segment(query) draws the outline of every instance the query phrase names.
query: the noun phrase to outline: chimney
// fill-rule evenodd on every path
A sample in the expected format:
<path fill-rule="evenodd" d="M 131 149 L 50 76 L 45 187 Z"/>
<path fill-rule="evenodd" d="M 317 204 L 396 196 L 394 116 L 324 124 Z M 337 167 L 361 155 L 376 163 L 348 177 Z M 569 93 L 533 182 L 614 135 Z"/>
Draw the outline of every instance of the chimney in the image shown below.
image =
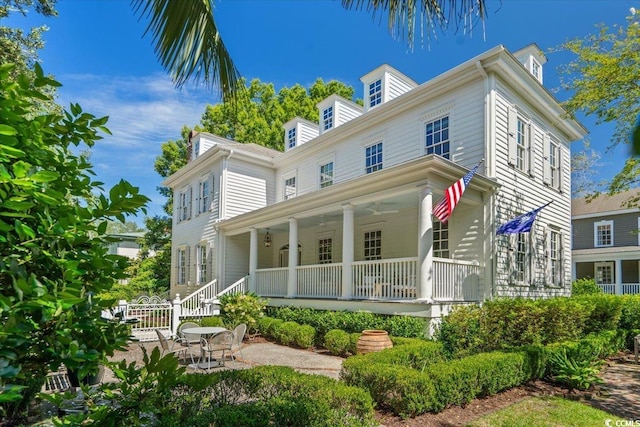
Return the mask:
<path fill-rule="evenodd" d="M 192 129 L 189 133 L 187 142 L 186 151 L 186 157 L 187 163 L 191 161 L 192 157 L 192 140 L 195 134 L 195 133 Z"/>

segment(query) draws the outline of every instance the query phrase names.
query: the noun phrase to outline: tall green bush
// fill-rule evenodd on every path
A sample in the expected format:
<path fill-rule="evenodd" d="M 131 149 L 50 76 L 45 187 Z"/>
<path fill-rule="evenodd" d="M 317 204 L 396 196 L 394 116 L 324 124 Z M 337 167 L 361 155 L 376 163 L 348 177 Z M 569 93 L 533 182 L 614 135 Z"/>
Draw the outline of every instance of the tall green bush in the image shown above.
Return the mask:
<path fill-rule="evenodd" d="M 238 293 L 234 294 L 225 294 L 220 299 L 220 309 L 223 322 L 231 328 L 243 323 L 247 324 L 247 330 L 251 333 L 257 329 L 258 320 L 264 315 L 267 301 L 258 296 L 254 293 Z"/>
<path fill-rule="evenodd" d="M 126 216 L 136 214 L 150 200 L 138 192 L 138 188 L 123 180 L 108 191 L 104 191 L 101 183 L 93 181 L 94 172 L 87 156 L 77 153 L 93 146 L 101 137 L 100 132 L 110 133 L 106 127 L 107 117 L 99 118 L 83 111 L 79 105 L 71 103 L 69 111 L 46 113 L 37 110 L 42 101 L 54 102 L 47 93 L 59 83 L 45 76 L 40 66 L 35 66 L 35 80 L 24 75 L 9 79 L 14 68 L 12 64 L 0 65 L 0 243 L 0 391 L 0 409 L 7 418 L 19 417 L 45 379 L 46 372 L 65 364 L 83 376 L 98 369 L 98 365 L 115 349 L 124 347 L 128 337 L 127 327 L 101 319 L 101 311 L 111 307 L 114 302 L 97 296 L 124 278 L 128 261 L 125 257 L 108 254 L 108 241 L 105 236 L 108 220 L 125 221 Z"/>
<path fill-rule="evenodd" d="M 582 278 L 584 279 L 579 279 L 572 282 L 572 290 L 571 295 L 574 296 L 602 294 L 604 290 L 597 285 L 595 279 L 589 278 Z"/>

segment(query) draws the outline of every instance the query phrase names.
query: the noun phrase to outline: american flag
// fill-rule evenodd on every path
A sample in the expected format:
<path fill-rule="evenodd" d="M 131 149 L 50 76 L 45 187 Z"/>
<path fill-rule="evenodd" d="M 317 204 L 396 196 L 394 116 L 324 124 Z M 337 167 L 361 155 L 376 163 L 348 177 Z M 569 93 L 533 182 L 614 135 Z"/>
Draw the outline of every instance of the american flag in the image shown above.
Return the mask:
<path fill-rule="evenodd" d="M 443 199 L 432 209 L 432 213 L 439 219 L 441 223 L 447 223 L 449 217 L 462 196 L 467 186 L 476 172 L 482 161 L 472 169 L 465 175 L 446 190 Z"/>

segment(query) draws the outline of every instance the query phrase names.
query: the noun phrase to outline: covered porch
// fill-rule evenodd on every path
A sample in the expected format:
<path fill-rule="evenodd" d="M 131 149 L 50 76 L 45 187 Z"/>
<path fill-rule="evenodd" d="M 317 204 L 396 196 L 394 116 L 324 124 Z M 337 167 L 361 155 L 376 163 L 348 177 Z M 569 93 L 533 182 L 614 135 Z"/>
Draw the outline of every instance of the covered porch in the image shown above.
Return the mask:
<path fill-rule="evenodd" d="M 492 269 L 485 266 L 491 265 L 492 254 L 491 209 L 494 182 L 477 174 L 447 225 L 441 224 L 431 215 L 432 206 L 439 201 L 447 187 L 466 173 L 466 169 L 440 157 L 427 156 L 360 178 L 306 194 L 221 222 L 220 227 L 225 254 L 219 265 L 226 283 L 248 273 L 249 289 L 261 296 L 276 299 L 348 301 L 399 303 L 441 303 L 483 301 L 491 291 Z"/>

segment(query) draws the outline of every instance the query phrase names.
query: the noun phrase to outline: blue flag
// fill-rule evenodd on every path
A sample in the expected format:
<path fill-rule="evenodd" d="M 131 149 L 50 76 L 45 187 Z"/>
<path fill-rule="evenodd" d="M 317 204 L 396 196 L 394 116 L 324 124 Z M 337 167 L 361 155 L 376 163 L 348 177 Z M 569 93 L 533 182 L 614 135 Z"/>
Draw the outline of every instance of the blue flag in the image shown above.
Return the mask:
<path fill-rule="evenodd" d="M 539 211 L 550 204 L 550 202 L 542 206 L 527 213 L 518 216 L 506 223 L 500 226 L 496 232 L 496 235 L 505 234 L 513 234 L 530 232 L 532 226 L 534 222 Z"/>

